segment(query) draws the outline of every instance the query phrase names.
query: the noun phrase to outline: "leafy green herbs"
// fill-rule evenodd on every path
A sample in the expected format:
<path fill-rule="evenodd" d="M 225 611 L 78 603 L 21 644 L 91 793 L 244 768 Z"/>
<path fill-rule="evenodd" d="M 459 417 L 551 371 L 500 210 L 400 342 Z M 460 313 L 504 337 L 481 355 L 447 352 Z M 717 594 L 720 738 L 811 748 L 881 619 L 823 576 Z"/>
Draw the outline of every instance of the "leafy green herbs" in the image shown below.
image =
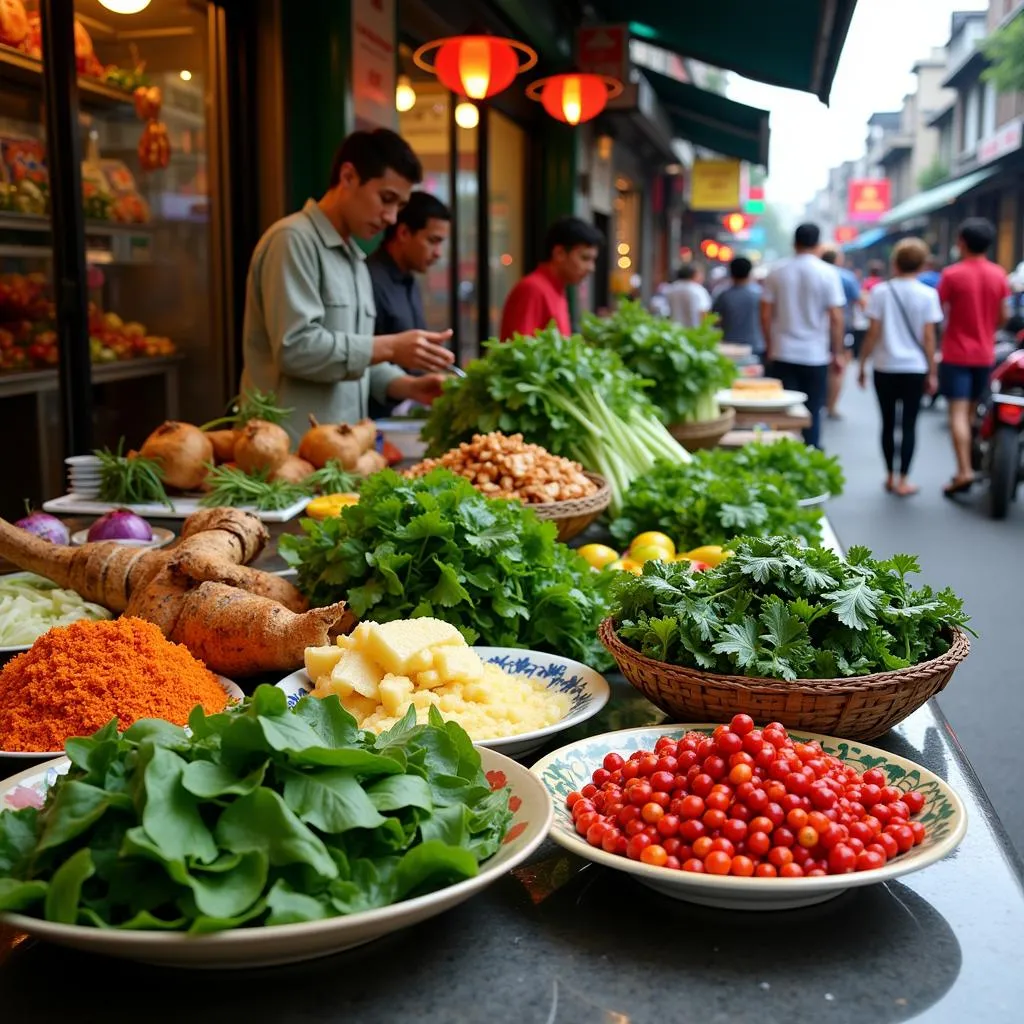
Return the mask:
<path fill-rule="evenodd" d="M 448 379 L 441 396 L 433 405 L 422 435 L 429 443 L 428 455 L 437 456 L 475 435 L 493 432 L 522 433 L 527 441 L 574 460 L 606 478 L 612 490 L 612 512 L 616 512 L 635 477 L 651 468 L 658 457 L 670 463 L 684 463 L 689 457 L 666 430 L 643 389 L 650 384 L 627 370 L 615 352 L 586 344 L 579 336 L 566 337 L 551 327 L 531 337 L 515 336 L 510 342 L 486 342 L 487 356 L 468 364 L 465 377 Z"/>
<path fill-rule="evenodd" d="M 356 473 L 346 471 L 337 460 L 329 460 L 325 466 L 306 477 L 302 485 L 309 493 L 329 494 L 344 493 L 351 493 L 359 491 L 364 480 L 362 476 Z"/>
<path fill-rule="evenodd" d="M 191 733 L 162 721 L 140 720 L 119 737 L 116 719 L 91 737 L 67 741 L 72 770 L 55 783 L 42 807 L 0 812 L 0 910 L 18 911 L 57 922 L 109 928 L 186 930 L 197 935 L 236 927 L 304 922 L 376 908 L 471 877 L 498 848 L 511 823 L 507 788 L 492 791 L 471 740 L 457 724 L 444 722 L 433 708 L 428 725 L 417 725 L 412 713 L 379 738 L 361 731 L 336 698 L 306 698 L 290 711 L 283 690 L 261 685 L 247 706 L 209 717 L 197 708 L 189 719 Z"/>
<path fill-rule="evenodd" d="M 803 547 L 796 541 L 779 537 L 741 539 L 735 546 L 733 555 L 715 569 L 694 573 L 686 563 L 647 562 L 641 577 L 621 574 L 613 589 L 613 616 L 620 639 L 653 659 L 719 673 L 788 679 L 846 677 L 904 668 L 942 654 L 949 648 L 950 628 L 968 623 L 962 602 L 949 588 L 937 593 L 927 586 L 915 589 L 906 578 L 920 570 L 916 557 L 900 554 L 877 561 L 865 547 L 851 548 L 845 561 L 831 550 Z"/>
<path fill-rule="evenodd" d="M 315 607 L 346 599 L 356 616 L 382 621 L 421 616 L 436 616 L 458 627 L 468 642 L 553 651 L 593 665 L 606 660 L 594 633 L 605 611 L 604 582 L 575 552 L 555 540 L 556 528 L 517 503 L 487 499 L 465 479 L 440 468 L 420 478 L 406 479 L 387 469 L 365 482 L 359 503 L 321 522 L 303 521 L 304 536 L 283 535 L 279 552 L 298 572 L 297 584 Z"/>
<path fill-rule="evenodd" d="M 170 507 L 171 503 L 165 491 L 161 467 L 157 461 L 134 454 L 126 457 L 123 453 L 124 439 L 122 438 L 115 453 L 106 448 L 92 452 L 100 461 L 100 485 L 99 500 L 119 505 L 157 503 Z"/>
<path fill-rule="evenodd" d="M 244 391 L 232 400 L 230 406 L 230 414 L 204 424 L 200 429 L 206 431 L 216 429 L 241 429 L 251 420 L 256 419 L 283 426 L 294 409 L 278 407 L 276 393 L 269 391 L 263 392 L 258 389 Z"/>
<path fill-rule="evenodd" d="M 715 449 L 708 453 L 721 463 L 722 472 L 730 472 L 738 468 L 755 474 L 776 473 L 784 477 L 801 498 L 812 498 L 824 495 L 839 496 L 843 491 L 845 479 L 838 459 L 793 438 L 783 438 L 769 443 L 752 442 L 734 450 Z"/>
<path fill-rule="evenodd" d="M 289 507 L 312 493 L 310 487 L 281 480 L 269 480 L 266 469 L 249 474 L 236 467 L 225 465 L 210 468 L 205 480 L 207 491 L 200 500 L 201 505 L 209 507 L 249 507 L 261 510 L 279 510 Z"/>
<path fill-rule="evenodd" d="M 649 398 L 659 408 L 664 423 L 696 422 L 715 419 L 721 414 L 715 396 L 718 390 L 730 387 L 736 375 L 735 365 L 720 353 L 718 346 L 723 333 L 709 321 L 696 328 L 685 328 L 670 320 L 652 315 L 639 303 L 623 299 L 614 313 L 604 318 L 589 314 L 583 318 L 582 335 L 591 344 L 617 353 L 627 368 L 651 383 Z"/>
<path fill-rule="evenodd" d="M 754 471 L 726 460 L 714 450 L 696 452 L 690 464 L 683 466 L 660 464 L 634 482 L 624 503 L 621 515 L 611 525 L 612 535 L 623 544 L 643 531 L 659 530 L 674 538 L 680 551 L 704 544 L 726 544 L 736 536 L 794 535 L 816 544 L 820 539 L 820 509 L 798 507 L 801 496 L 781 474 L 764 471 Z"/>

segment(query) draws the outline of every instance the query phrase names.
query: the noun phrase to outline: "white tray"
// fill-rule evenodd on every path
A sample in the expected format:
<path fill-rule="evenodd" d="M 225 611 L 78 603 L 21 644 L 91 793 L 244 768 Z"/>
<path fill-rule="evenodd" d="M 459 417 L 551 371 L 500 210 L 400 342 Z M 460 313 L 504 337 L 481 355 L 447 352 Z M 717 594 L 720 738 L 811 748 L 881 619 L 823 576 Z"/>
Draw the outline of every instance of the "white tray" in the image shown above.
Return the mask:
<path fill-rule="evenodd" d="M 47 512 L 66 515 L 100 515 L 122 506 L 144 517 L 172 519 L 184 519 L 201 508 L 199 496 L 170 498 L 170 507 L 159 503 L 120 505 L 85 497 L 71 493 L 45 502 L 42 507 Z M 300 514 L 311 499 L 304 498 L 283 509 L 270 511 L 259 511 L 241 506 L 242 510 L 252 512 L 265 522 L 286 522 Z"/>
<path fill-rule="evenodd" d="M 798 406 L 809 398 L 805 392 L 786 390 L 756 394 L 739 392 L 728 389 L 718 392 L 715 397 L 718 405 L 732 407 L 738 410 L 761 411 L 769 411 L 786 410 L 793 406 Z"/>

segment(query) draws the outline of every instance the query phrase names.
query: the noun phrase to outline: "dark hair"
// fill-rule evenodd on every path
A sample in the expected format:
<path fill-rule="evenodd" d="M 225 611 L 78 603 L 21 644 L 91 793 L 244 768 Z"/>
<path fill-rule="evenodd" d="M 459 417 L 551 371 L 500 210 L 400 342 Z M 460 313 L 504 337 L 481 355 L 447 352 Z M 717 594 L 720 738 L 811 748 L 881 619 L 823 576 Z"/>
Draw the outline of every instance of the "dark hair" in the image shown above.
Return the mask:
<path fill-rule="evenodd" d="M 920 270 L 928 258 L 929 252 L 928 246 L 922 239 L 915 237 L 906 237 L 897 242 L 893 249 L 892 256 L 893 262 L 898 271 L 902 273 L 913 273 Z"/>
<path fill-rule="evenodd" d="M 796 248 L 807 249 L 817 246 L 820 240 L 820 229 L 816 224 L 810 223 L 805 223 L 798 226 L 794 234 L 794 243 Z"/>
<path fill-rule="evenodd" d="M 730 262 L 730 273 L 732 278 L 736 280 L 744 280 L 750 277 L 753 266 L 751 260 L 745 257 L 737 257 Z"/>
<path fill-rule="evenodd" d="M 355 131 L 343 140 L 335 154 L 332 165 L 329 188 L 337 186 L 343 164 L 349 163 L 353 166 L 361 182 L 381 177 L 390 169 L 413 184 L 418 184 L 422 181 L 423 173 L 420 161 L 408 143 L 399 135 L 391 130 L 380 128 L 373 131 Z"/>
<path fill-rule="evenodd" d="M 568 252 L 575 248 L 583 246 L 602 246 L 605 241 L 604 235 L 593 225 L 577 217 L 565 216 L 555 221 L 549 228 L 545 237 L 544 250 L 546 258 L 550 259 L 556 247 L 562 247 Z"/>
<path fill-rule="evenodd" d="M 433 194 L 423 191 L 412 191 L 408 202 L 399 212 L 395 223 L 388 226 L 384 238 L 385 242 L 391 241 L 395 236 L 399 226 L 403 225 L 413 234 L 426 228 L 429 221 L 433 219 L 451 222 L 452 216 L 450 208 Z"/>
<path fill-rule="evenodd" d="M 690 262 L 686 262 L 681 265 L 677 273 L 677 280 L 683 281 L 688 280 L 694 280 L 698 269 L 694 263 Z"/>
<path fill-rule="evenodd" d="M 883 262 L 878 260 L 872 260 L 868 262 L 867 271 L 869 276 L 882 277 L 885 275 L 885 266 Z"/>
<path fill-rule="evenodd" d="M 959 227 L 958 236 L 963 242 L 968 252 L 974 255 L 982 255 L 991 247 L 995 239 L 995 229 L 991 222 L 984 218 L 968 218 Z"/>
<path fill-rule="evenodd" d="M 825 262 L 831 265 L 836 265 L 838 260 L 838 253 L 836 249 L 830 247 L 824 250 L 821 254 L 821 259 Z"/>

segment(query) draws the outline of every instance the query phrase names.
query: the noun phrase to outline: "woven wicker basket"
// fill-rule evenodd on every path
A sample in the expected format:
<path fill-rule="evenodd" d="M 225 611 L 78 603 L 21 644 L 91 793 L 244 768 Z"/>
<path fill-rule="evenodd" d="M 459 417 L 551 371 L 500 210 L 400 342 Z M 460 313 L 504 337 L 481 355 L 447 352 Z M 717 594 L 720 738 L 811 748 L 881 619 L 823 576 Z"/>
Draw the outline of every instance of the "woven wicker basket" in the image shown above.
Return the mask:
<path fill-rule="evenodd" d="M 668 664 L 645 657 L 620 640 L 609 617 L 599 627 L 599 638 L 617 662 L 624 676 L 654 704 L 679 721 L 726 722 L 736 713 L 747 713 L 759 723 L 778 721 L 788 727 L 857 740 L 871 740 L 887 732 L 946 686 L 958 664 L 966 658 L 971 647 L 966 632 L 954 628 L 951 647 L 944 655 L 905 669 L 844 679 L 794 681 L 715 674 Z"/>
<path fill-rule="evenodd" d="M 692 423 L 681 422 L 669 425 L 667 429 L 678 442 L 689 450 L 714 448 L 733 427 L 736 414 L 734 409 L 728 407 L 717 419 Z"/>
<path fill-rule="evenodd" d="M 554 521 L 558 529 L 558 541 L 566 542 L 584 531 L 609 505 L 611 498 L 611 490 L 604 478 L 599 475 L 587 472 L 586 476 L 598 485 L 598 490 L 592 494 L 583 498 L 547 503 L 532 504 L 527 506 L 533 510 L 539 518 Z"/>

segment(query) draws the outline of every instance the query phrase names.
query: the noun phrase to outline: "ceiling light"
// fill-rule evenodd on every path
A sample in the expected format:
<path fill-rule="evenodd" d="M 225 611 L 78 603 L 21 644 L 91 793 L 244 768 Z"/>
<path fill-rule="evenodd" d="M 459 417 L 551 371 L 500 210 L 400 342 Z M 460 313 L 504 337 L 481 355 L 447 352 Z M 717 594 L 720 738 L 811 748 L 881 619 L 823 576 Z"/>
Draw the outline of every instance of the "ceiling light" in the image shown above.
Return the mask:
<path fill-rule="evenodd" d="M 402 74 L 397 80 L 395 102 L 397 111 L 403 113 L 411 110 L 415 106 L 417 95 L 408 76 Z"/>
<path fill-rule="evenodd" d="M 179 72 L 179 76 L 182 81 L 187 82 L 191 81 L 193 76 L 191 71 L 187 69 L 184 69 Z"/>
<path fill-rule="evenodd" d="M 479 120 L 479 109 L 472 103 L 464 101 L 457 104 L 455 108 L 454 115 L 456 123 L 459 127 L 468 130 L 477 127 Z"/>
<path fill-rule="evenodd" d="M 128 15 L 139 13 L 149 6 L 151 0 L 99 0 L 100 4 L 107 9 L 114 13 Z"/>

